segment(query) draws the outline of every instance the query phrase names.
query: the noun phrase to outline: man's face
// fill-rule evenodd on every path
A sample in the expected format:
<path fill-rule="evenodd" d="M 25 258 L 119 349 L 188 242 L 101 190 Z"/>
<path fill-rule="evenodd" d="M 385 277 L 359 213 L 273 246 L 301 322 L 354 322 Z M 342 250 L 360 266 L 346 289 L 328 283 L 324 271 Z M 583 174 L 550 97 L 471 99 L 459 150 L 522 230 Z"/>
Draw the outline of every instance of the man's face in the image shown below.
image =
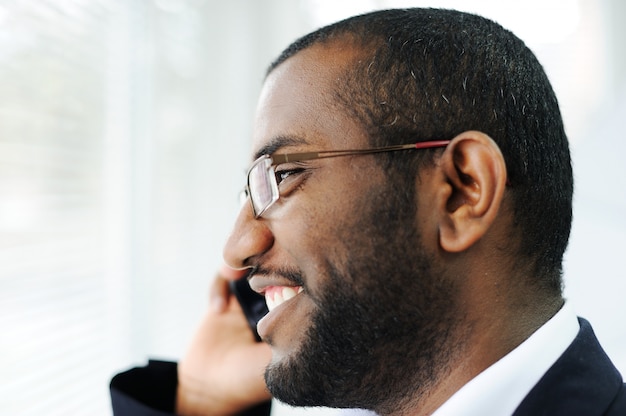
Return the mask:
<path fill-rule="evenodd" d="M 255 267 L 250 286 L 266 295 L 271 311 L 258 325 L 258 332 L 272 348 L 273 358 L 265 376 L 269 388 L 276 398 L 291 404 L 383 409 L 398 404 L 402 397 L 433 381 L 433 361 L 441 359 L 446 338 L 445 332 L 452 327 L 454 287 L 436 274 L 423 240 L 432 241 L 436 233 L 419 231 L 414 190 L 398 190 L 371 155 L 333 158 L 286 164 L 277 167 L 282 197 L 259 219 L 254 219 L 248 205 L 243 208 L 225 250 L 226 261 L 233 267 Z M 333 100 L 334 82 L 354 57 L 350 49 L 313 46 L 288 59 L 270 74 L 264 86 L 257 111 L 253 148 L 255 153 L 290 153 L 326 150 L 368 148 L 369 144 L 362 128 Z"/>

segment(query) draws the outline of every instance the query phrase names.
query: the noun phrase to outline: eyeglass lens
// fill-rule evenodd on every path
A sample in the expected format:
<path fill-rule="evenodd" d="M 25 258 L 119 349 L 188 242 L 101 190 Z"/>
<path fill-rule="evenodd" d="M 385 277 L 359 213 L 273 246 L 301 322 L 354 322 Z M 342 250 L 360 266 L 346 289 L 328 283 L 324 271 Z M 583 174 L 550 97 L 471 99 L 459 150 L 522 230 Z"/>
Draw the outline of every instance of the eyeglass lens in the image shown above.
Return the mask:
<path fill-rule="evenodd" d="M 251 167 L 248 180 L 249 180 L 248 186 L 253 207 L 256 216 L 260 215 L 271 204 L 278 199 L 279 194 L 277 185 L 272 170 L 272 162 L 270 158 L 263 158 Z"/>

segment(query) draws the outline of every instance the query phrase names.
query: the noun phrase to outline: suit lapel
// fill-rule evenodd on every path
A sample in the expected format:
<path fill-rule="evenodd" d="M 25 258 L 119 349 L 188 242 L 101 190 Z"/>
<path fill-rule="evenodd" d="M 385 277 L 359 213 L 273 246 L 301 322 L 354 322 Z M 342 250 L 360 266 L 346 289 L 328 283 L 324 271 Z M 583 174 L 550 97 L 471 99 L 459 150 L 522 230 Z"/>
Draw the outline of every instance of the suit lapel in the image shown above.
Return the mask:
<path fill-rule="evenodd" d="M 514 416 L 563 415 L 602 415 L 609 408 L 624 385 L 621 376 L 601 347 L 590 325 L 586 320 L 579 318 L 580 328 L 578 335 L 568 348 L 530 392 L 515 411 Z"/>

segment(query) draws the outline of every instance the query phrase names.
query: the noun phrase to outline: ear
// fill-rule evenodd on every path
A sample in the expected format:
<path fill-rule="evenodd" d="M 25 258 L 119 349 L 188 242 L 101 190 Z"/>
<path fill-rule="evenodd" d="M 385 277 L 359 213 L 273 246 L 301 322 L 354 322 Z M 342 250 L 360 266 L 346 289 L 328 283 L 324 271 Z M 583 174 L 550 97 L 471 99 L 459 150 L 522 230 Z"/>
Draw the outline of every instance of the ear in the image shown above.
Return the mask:
<path fill-rule="evenodd" d="M 498 213 L 506 184 L 506 167 L 502 153 L 496 143 L 486 134 L 476 131 L 467 131 L 457 136 L 449 143 L 440 160 L 440 164 L 447 186 L 442 188 L 440 212 L 442 216 L 439 226 L 440 247 L 449 252 L 460 252 L 468 249 L 488 231 Z"/>

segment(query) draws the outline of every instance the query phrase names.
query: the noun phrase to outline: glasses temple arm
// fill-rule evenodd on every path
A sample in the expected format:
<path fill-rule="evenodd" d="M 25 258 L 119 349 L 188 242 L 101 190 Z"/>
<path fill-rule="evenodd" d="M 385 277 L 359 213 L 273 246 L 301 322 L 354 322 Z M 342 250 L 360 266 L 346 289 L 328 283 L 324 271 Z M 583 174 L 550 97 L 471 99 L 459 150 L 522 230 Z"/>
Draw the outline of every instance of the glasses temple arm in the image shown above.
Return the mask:
<path fill-rule="evenodd" d="M 348 150 L 323 151 L 315 152 L 288 154 L 279 154 L 271 156 L 272 164 L 278 165 L 284 163 L 324 158 L 336 157 L 350 155 L 359 155 L 413 149 L 422 149 L 443 147 L 450 143 L 450 140 L 441 140 L 439 141 L 430 141 L 407 144 L 382 147 L 366 149 Z"/>

